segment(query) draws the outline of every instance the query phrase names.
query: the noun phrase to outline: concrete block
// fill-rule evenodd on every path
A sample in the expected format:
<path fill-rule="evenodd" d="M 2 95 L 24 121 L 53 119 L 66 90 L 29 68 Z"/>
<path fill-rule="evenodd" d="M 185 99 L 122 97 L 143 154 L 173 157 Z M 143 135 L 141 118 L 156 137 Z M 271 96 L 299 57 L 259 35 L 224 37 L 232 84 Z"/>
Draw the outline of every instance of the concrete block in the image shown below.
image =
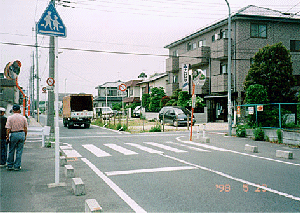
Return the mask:
<path fill-rule="evenodd" d="M 254 146 L 247 144 L 245 146 L 245 151 L 249 152 L 258 153 L 258 147 L 256 146 Z"/>
<path fill-rule="evenodd" d="M 75 176 L 75 174 L 74 169 L 72 165 L 65 165 L 65 176 L 68 178 L 74 178 Z"/>
<path fill-rule="evenodd" d="M 95 199 L 86 199 L 85 202 L 85 212 L 87 213 L 98 212 L 102 212 L 102 208 Z"/>
<path fill-rule="evenodd" d="M 60 156 L 60 166 L 62 167 L 66 165 L 67 164 L 67 160 L 65 156 Z"/>
<path fill-rule="evenodd" d="M 293 159 L 293 152 L 289 151 L 280 150 L 276 150 L 276 157 L 280 158 Z"/>
<path fill-rule="evenodd" d="M 84 195 L 86 194 L 85 185 L 82 180 L 81 178 L 72 178 L 72 187 L 73 193 L 77 196 Z"/>

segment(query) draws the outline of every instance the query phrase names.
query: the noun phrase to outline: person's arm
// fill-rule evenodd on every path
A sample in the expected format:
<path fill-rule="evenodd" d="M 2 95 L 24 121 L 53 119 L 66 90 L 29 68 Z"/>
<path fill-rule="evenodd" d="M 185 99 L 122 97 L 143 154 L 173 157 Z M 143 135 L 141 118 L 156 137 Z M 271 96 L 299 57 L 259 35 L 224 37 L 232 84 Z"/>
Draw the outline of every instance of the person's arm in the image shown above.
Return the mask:
<path fill-rule="evenodd" d="M 9 140 L 9 135 L 11 131 L 11 129 L 7 128 L 7 133 L 6 136 L 8 142 Z"/>
<path fill-rule="evenodd" d="M 24 127 L 25 137 L 25 138 L 24 145 L 26 140 L 27 134 L 27 127 Z"/>

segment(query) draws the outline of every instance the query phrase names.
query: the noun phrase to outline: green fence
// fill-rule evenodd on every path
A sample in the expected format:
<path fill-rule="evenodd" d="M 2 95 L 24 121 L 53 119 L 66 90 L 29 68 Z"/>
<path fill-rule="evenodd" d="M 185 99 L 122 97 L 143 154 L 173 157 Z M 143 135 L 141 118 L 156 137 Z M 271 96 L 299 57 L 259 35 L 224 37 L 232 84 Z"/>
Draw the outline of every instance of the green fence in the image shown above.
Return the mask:
<path fill-rule="evenodd" d="M 265 128 L 291 128 L 295 127 L 299 124 L 300 108 L 300 103 L 272 103 L 270 104 L 252 104 L 240 105 L 236 106 L 237 116 L 237 124 L 247 124 L 250 126 L 257 126 Z"/>

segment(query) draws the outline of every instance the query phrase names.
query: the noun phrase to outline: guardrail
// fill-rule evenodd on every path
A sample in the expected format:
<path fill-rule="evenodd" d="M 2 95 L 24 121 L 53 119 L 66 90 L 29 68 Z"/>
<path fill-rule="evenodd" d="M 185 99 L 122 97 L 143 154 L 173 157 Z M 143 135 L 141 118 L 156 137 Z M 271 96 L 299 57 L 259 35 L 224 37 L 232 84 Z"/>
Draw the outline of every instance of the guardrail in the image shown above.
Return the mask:
<path fill-rule="evenodd" d="M 45 140 L 46 136 L 49 136 L 50 134 L 50 128 L 49 126 L 46 126 L 42 127 L 28 127 L 28 134 L 33 135 L 41 135 L 42 137 L 42 147 L 45 147 Z"/>

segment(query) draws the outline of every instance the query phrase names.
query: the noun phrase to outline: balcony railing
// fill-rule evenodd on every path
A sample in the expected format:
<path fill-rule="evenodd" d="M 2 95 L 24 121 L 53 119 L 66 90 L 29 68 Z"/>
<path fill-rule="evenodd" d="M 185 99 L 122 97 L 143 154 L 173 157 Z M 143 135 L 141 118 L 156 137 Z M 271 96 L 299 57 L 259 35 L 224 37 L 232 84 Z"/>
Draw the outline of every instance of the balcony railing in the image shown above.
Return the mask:
<path fill-rule="evenodd" d="M 217 92 L 227 92 L 228 90 L 228 74 L 219 74 L 221 75 L 211 76 L 211 91 L 212 93 Z M 233 79 L 231 76 L 231 78 L 233 84 Z M 233 85 L 232 83 L 231 85 Z"/>
<path fill-rule="evenodd" d="M 210 47 L 204 46 L 193 50 L 191 50 L 182 55 L 182 57 L 180 57 L 180 64 L 191 64 L 192 66 L 192 67 L 200 65 L 208 64 L 209 63 L 210 53 Z"/>
<path fill-rule="evenodd" d="M 224 38 L 226 39 L 222 39 L 214 41 L 211 45 L 211 57 L 215 59 L 224 59 L 228 57 L 228 39 Z M 233 51 L 233 48 L 232 49 Z"/>
<path fill-rule="evenodd" d="M 169 72 L 178 72 L 179 70 L 179 57 L 169 57 L 171 58 L 167 58 L 166 61 L 166 71 Z"/>

